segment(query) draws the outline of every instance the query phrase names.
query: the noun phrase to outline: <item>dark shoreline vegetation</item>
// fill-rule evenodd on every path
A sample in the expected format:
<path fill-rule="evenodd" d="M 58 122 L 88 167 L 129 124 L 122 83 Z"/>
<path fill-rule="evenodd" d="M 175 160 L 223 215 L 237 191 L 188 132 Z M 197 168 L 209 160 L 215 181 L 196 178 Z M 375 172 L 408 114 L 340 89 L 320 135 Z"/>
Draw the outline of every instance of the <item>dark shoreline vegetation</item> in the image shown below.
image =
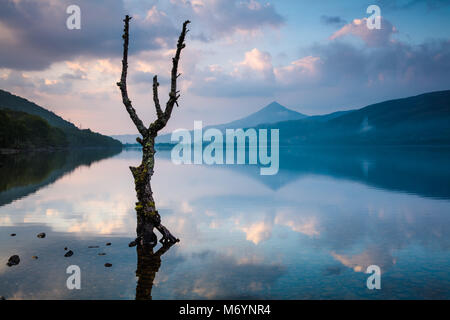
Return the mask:
<path fill-rule="evenodd" d="M 71 148 L 122 148 L 122 144 L 118 141 L 110 137 L 94 132 L 89 129 L 80 129 L 71 123 L 51 112 L 27 100 L 0 89 L 0 153 L 6 153 L 17 152 L 22 150 L 49 151 L 53 151 Z"/>
<path fill-rule="evenodd" d="M 64 148 L 68 146 L 68 142 L 65 133 L 60 129 L 49 125 L 47 121 L 35 115 L 31 115 L 24 112 L 9 110 L 11 109 L 0 110 L 0 146 L 5 149 L 13 150 L 47 148 L 51 149 L 56 148 Z"/>

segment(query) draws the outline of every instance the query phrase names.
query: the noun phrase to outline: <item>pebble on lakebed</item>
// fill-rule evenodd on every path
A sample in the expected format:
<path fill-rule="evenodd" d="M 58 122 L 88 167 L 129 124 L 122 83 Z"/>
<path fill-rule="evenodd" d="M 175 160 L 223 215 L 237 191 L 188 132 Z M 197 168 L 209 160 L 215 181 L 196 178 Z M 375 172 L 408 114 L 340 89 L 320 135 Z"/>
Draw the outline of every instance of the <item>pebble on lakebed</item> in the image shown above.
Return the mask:
<path fill-rule="evenodd" d="M 45 238 L 46 236 L 46 234 L 44 233 L 40 233 L 36 236 L 39 238 Z"/>
<path fill-rule="evenodd" d="M 7 263 L 7 266 L 12 267 L 10 266 L 18 265 L 20 263 L 20 259 L 18 255 L 14 255 L 10 257 Z"/>
<path fill-rule="evenodd" d="M 112 267 L 112 264 L 110 263 L 105 263 L 105 265 L 103 266 L 108 267 Z"/>
<path fill-rule="evenodd" d="M 67 257 L 69 257 L 73 255 L 73 251 L 72 250 L 68 250 L 70 251 L 66 252 L 64 256 Z"/>

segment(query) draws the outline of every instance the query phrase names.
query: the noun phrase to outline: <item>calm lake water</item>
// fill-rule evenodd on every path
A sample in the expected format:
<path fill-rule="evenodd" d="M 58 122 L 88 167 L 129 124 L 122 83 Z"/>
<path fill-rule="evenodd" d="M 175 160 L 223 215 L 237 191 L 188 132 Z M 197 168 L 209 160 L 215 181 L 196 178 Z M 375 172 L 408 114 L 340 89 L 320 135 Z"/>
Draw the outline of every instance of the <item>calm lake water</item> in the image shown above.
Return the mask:
<path fill-rule="evenodd" d="M 450 150 L 439 148 L 303 148 L 281 149 L 280 172 L 274 176 L 261 176 L 257 166 L 241 166 L 173 165 L 168 151 L 158 151 L 154 178 L 152 182 L 156 202 L 164 224 L 182 241 L 161 255 L 129 248 L 128 243 L 135 238 L 135 192 L 129 166 L 139 164 L 140 150 L 43 153 L 0 157 L 0 295 L 8 299 L 130 299 L 141 298 L 174 299 L 450 299 Z M 67 290 L 66 267 L 77 264 L 81 270 L 81 290 Z M 366 269 L 370 264 L 381 267 L 381 290 L 368 290 Z M 20 265 L 6 267 L 9 256 L 20 255 Z M 64 257 L 65 247 L 73 251 L 74 256 Z M 35 237 L 40 232 L 46 232 L 44 240 Z M 111 263 L 113 267 L 105 268 L 104 263 Z"/>

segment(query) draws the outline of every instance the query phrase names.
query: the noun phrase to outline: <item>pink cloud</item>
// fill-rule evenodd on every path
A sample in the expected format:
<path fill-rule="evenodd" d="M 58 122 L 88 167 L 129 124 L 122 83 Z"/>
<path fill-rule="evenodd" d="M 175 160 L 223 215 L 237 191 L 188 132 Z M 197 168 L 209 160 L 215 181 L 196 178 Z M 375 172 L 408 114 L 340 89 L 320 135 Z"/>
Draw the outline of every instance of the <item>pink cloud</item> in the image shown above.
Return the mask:
<path fill-rule="evenodd" d="M 245 59 L 239 64 L 242 66 L 247 67 L 253 70 L 263 72 L 272 72 L 273 68 L 272 63 L 272 59 L 270 54 L 266 52 L 263 52 L 255 48 L 250 51 L 245 53 Z"/>
<path fill-rule="evenodd" d="M 361 39 L 370 47 L 378 47 L 383 46 L 392 42 L 391 36 L 399 31 L 387 20 L 382 18 L 381 23 L 381 29 L 369 29 L 367 26 L 367 17 L 362 19 L 355 19 L 350 23 L 345 25 L 340 29 L 330 36 L 329 40 L 333 40 L 349 35 L 351 35 Z"/>
<path fill-rule="evenodd" d="M 285 84 L 291 83 L 295 83 L 309 81 L 313 79 L 318 75 L 319 70 L 319 65 L 321 61 L 320 57 L 312 56 L 307 56 L 291 62 L 289 65 L 280 67 L 275 69 L 274 72 L 278 81 Z"/>

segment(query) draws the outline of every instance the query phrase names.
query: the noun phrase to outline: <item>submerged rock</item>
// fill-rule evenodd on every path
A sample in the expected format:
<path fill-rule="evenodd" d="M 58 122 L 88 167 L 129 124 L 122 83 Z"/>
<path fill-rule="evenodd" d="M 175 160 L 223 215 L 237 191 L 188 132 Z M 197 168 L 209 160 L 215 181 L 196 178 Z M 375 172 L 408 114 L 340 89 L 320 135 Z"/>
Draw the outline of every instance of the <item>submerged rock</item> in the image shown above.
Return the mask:
<path fill-rule="evenodd" d="M 108 267 L 112 267 L 112 264 L 110 263 L 105 263 L 105 265 L 103 266 Z"/>
<path fill-rule="evenodd" d="M 64 256 L 67 257 L 69 257 L 73 255 L 73 251 L 72 250 L 68 250 L 70 251 L 66 252 Z"/>
<path fill-rule="evenodd" d="M 111 243 L 109 241 L 107 244 L 106 242 L 106 246 L 111 246 Z"/>
<path fill-rule="evenodd" d="M 46 236 L 46 234 L 44 233 L 40 233 L 36 236 L 39 238 L 45 238 Z"/>
<path fill-rule="evenodd" d="M 66 247 L 63 249 L 66 251 L 69 249 Z"/>
<path fill-rule="evenodd" d="M 37 260 L 38 258 L 38 256 L 32 256 L 32 259 Z"/>
<path fill-rule="evenodd" d="M 12 267 L 10 266 L 18 265 L 20 263 L 20 259 L 18 255 L 14 255 L 10 257 L 7 263 L 7 266 Z"/>
<path fill-rule="evenodd" d="M 10 236 L 12 237 L 16 236 L 15 232 L 14 234 L 13 232 Z"/>

